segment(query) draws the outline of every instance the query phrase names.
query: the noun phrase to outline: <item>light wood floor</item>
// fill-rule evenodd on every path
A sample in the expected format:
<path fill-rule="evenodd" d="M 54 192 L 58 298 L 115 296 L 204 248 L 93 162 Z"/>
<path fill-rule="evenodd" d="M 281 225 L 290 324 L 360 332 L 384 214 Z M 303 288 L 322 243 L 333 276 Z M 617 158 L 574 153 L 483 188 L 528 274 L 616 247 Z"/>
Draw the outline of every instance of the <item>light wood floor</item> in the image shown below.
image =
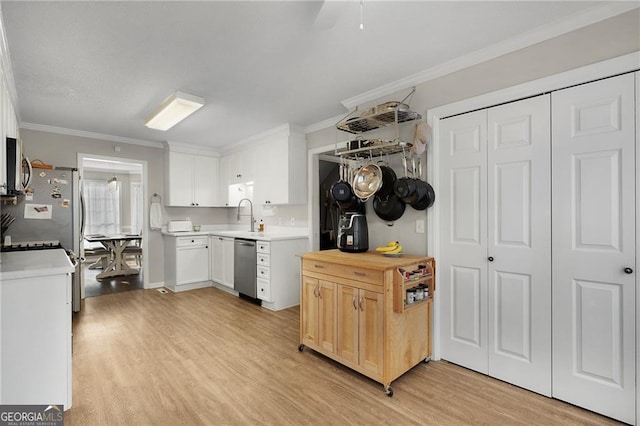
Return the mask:
<path fill-rule="evenodd" d="M 73 408 L 65 413 L 66 425 L 174 425 L 178 424 L 283 425 L 377 425 L 382 424 L 405 425 L 605 425 L 618 423 L 588 411 L 538 395 L 443 361 L 420 364 L 393 383 L 394 397 L 385 396 L 381 385 L 307 349 L 298 352 L 299 312 L 297 307 L 275 313 L 248 303 L 215 288 L 208 288 L 175 294 L 162 294 L 155 290 L 140 290 L 86 299 L 83 311 L 74 317 Z"/>

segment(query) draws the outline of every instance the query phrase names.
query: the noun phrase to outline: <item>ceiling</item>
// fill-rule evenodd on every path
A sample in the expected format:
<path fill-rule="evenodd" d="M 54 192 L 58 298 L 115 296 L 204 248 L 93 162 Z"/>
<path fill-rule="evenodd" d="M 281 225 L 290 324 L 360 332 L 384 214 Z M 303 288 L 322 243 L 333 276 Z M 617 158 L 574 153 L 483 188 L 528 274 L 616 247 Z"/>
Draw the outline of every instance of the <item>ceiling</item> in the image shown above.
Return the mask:
<path fill-rule="evenodd" d="M 385 1 L 365 0 L 362 4 L 364 30 L 360 30 L 361 2 L 275 1 L 196 1 L 117 2 L 113 1 L 41 2 L 0 2 L 17 95 L 19 119 L 23 125 L 49 126 L 142 141 L 167 141 L 207 146 L 220 150 L 287 122 L 306 127 L 347 113 L 343 101 L 507 40 L 564 21 L 604 5 L 600 2 L 551 1 L 547 2 L 487 2 Z M 167 132 L 145 128 L 144 119 L 175 89 L 205 98 L 205 106 Z"/>

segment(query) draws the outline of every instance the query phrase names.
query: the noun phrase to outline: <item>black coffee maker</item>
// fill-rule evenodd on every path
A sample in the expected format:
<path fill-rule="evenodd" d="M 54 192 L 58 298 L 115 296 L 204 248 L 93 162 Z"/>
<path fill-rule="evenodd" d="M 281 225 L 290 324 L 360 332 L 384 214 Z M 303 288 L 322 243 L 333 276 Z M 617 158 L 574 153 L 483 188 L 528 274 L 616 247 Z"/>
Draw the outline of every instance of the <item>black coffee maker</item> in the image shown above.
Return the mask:
<path fill-rule="evenodd" d="M 347 252 L 364 252 L 369 249 L 368 240 L 368 228 L 365 214 L 359 213 L 345 213 L 340 216 L 337 244 L 340 251 Z"/>

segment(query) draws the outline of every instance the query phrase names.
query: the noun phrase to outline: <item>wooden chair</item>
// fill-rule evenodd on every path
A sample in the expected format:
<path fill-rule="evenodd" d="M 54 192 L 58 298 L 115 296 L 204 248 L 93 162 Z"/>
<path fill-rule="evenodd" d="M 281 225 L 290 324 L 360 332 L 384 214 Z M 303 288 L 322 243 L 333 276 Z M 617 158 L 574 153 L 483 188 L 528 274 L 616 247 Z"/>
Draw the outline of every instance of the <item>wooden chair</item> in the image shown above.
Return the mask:
<path fill-rule="evenodd" d="M 84 256 L 87 261 L 93 261 L 88 268 L 91 269 L 99 269 L 97 268 L 105 269 L 110 259 L 110 252 L 103 247 L 86 247 L 84 250 Z"/>
<path fill-rule="evenodd" d="M 142 245 L 142 240 L 137 240 L 132 242 L 126 247 L 125 247 L 123 252 L 125 259 L 132 258 L 135 260 L 137 266 L 141 266 L 142 248 L 141 243 Z"/>

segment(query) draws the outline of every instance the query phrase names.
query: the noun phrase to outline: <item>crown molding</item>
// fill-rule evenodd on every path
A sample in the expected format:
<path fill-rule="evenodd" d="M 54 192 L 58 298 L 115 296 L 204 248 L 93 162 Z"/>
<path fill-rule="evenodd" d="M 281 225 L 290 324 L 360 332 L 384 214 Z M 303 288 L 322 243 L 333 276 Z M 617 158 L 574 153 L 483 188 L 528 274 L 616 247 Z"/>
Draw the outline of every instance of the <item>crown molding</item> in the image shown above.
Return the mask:
<path fill-rule="evenodd" d="M 251 136 L 233 143 L 226 145 L 222 153 L 224 155 L 232 153 L 240 150 L 244 147 L 251 144 L 261 142 L 266 139 L 276 135 L 283 135 L 287 137 L 292 133 L 302 133 L 304 129 L 290 123 L 286 123 L 276 127 Z"/>
<path fill-rule="evenodd" d="M 164 148 L 164 144 L 161 142 L 150 141 L 125 137 L 116 136 L 73 129 L 59 127 L 39 124 L 26 122 L 23 122 L 18 126 L 22 129 L 53 133 L 102 140 L 143 146 L 155 148 Z"/>
<path fill-rule="evenodd" d="M 533 30 L 463 56 L 409 76 L 344 100 L 340 103 L 347 109 L 351 109 L 357 106 L 377 99 L 435 79 L 443 76 L 521 49 L 624 13 L 640 7 L 640 3 L 636 1 L 610 3 L 592 8 L 576 14 L 564 20 L 548 24 Z M 309 127 L 317 128 L 315 124 Z"/>
<path fill-rule="evenodd" d="M 220 152 L 213 148 L 205 146 L 199 145 L 188 144 L 177 142 L 167 140 L 163 145 L 167 150 L 174 152 L 180 152 L 190 154 L 199 155 L 203 155 L 216 157 L 220 157 Z"/>
<path fill-rule="evenodd" d="M 337 116 L 327 119 L 317 123 L 312 124 L 304 128 L 304 132 L 307 134 L 311 133 L 328 128 L 333 126 L 337 123 L 344 118 L 345 114 L 342 114 Z"/>

